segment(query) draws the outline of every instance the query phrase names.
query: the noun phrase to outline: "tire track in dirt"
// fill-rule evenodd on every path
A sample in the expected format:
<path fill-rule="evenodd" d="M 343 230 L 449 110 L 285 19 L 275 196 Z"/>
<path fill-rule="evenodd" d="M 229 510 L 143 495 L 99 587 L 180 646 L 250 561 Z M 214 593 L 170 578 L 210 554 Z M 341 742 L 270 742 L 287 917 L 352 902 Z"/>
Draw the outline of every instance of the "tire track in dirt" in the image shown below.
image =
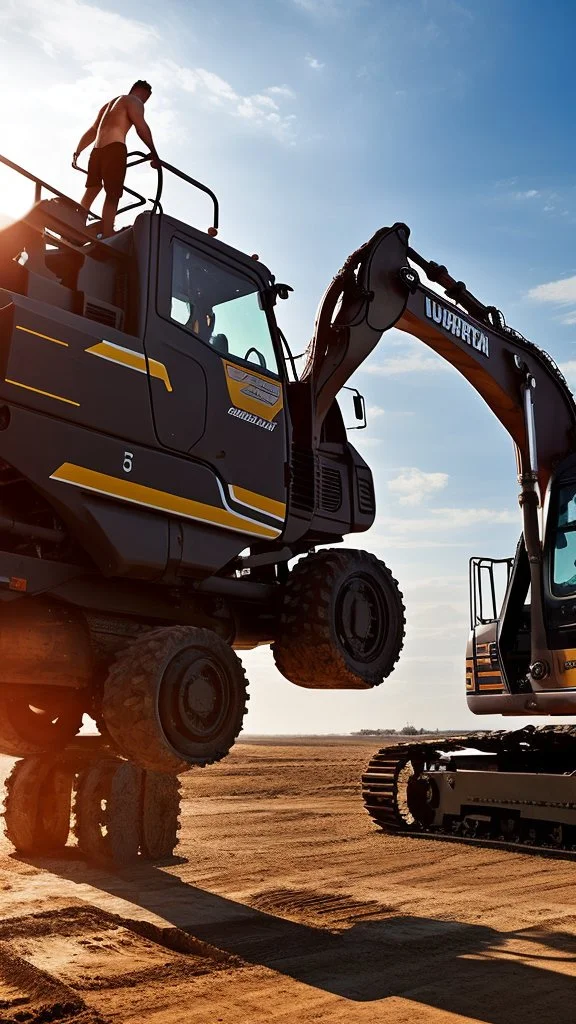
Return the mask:
<path fill-rule="evenodd" d="M 106 1020 L 94 1008 L 88 1008 L 85 1002 L 73 988 L 19 956 L 5 943 L 0 940 L 0 1021 L 4 1024 L 55 1024 L 60 1021 L 69 1024 L 107 1024 Z"/>

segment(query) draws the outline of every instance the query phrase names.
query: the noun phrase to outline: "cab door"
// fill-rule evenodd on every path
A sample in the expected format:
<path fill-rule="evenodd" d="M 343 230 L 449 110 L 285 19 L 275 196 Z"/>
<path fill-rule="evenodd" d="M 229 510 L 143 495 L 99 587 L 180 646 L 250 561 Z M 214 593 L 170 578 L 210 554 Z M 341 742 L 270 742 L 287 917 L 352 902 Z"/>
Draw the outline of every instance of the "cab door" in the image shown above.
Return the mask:
<path fill-rule="evenodd" d="M 283 380 L 275 323 L 263 297 L 271 276 L 260 264 L 251 266 L 251 261 L 222 244 L 162 215 L 158 254 L 156 306 L 149 309 L 145 337 L 155 428 L 160 445 L 213 470 L 224 507 L 256 519 L 283 525 L 286 499 L 285 468 L 287 446 Z"/>

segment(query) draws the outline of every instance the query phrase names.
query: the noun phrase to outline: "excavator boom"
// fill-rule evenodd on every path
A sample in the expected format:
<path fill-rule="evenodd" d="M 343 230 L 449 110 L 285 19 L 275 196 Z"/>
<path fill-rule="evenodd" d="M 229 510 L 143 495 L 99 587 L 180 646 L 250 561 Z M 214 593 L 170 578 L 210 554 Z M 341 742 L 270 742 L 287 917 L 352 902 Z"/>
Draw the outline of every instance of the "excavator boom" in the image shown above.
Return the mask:
<path fill-rule="evenodd" d="M 509 559 L 508 583 L 501 610 L 486 618 L 475 597 L 481 565 L 491 574 L 496 560 L 472 559 L 472 630 L 467 649 L 466 686 L 468 705 L 474 713 L 531 714 L 576 714 L 576 577 L 572 563 L 576 525 L 576 407 L 565 378 L 548 354 L 507 326 L 501 312 L 482 303 L 443 266 L 425 260 L 408 244 L 409 230 L 404 224 L 383 230 L 354 255 L 354 270 L 348 260 L 339 283 L 345 287 L 328 326 L 322 310 L 317 322 L 325 352 L 328 348 L 326 330 L 334 333 L 333 353 L 340 356 L 334 380 L 360 361 L 383 332 L 393 326 L 424 342 L 453 366 L 469 381 L 510 435 L 516 448 L 523 532 L 514 561 Z M 386 746 L 372 758 L 362 779 L 364 804 L 374 822 L 383 830 L 454 836 L 509 845 L 576 850 L 576 726 L 542 726 Z M 330 385 L 318 372 L 320 406 Z M 430 283 L 443 289 L 442 293 L 422 284 L 417 270 L 423 270 Z M 314 370 L 314 339 L 308 370 Z M 496 595 L 490 574 L 493 605 Z"/>
<path fill-rule="evenodd" d="M 530 677 L 533 684 L 550 686 L 554 675 L 545 620 L 541 508 L 555 468 L 576 449 L 576 406 L 564 376 L 548 354 L 507 326 L 501 312 L 477 299 L 461 281 L 456 281 L 442 265 L 424 260 L 409 244 L 409 228 L 399 223 L 377 232 L 371 240 L 351 255 L 329 287 L 320 307 L 303 377 L 312 387 L 315 412 L 315 435 L 320 436 L 323 420 L 341 386 L 372 351 L 384 333 L 394 326 L 422 341 L 453 366 L 468 380 L 511 436 L 516 448 L 524 544 L 530 568 L 531 600 L 531 630 Z M 429 281 L 443 288 L 443 295 L 422 284 L 414 264 L 424 271 Z"/>

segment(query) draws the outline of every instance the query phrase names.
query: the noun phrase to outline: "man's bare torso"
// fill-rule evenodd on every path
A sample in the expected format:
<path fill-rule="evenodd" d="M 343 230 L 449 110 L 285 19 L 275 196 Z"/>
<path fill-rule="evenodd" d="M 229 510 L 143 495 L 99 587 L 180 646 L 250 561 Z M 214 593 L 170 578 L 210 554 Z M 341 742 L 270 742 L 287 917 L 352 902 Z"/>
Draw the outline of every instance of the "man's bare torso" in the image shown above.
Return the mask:
<path fill-rule="evenodd" d="M 126 136 L 133 123 L 129 113 L 130 106 L 137 103 L 143 106 L 142 101 L 133 96 L 122 95 L 113 99 L 103 108 L 98 125 L 95 148 L 99 149 L 112 143 L 118 142 L 125 143 Z"/>

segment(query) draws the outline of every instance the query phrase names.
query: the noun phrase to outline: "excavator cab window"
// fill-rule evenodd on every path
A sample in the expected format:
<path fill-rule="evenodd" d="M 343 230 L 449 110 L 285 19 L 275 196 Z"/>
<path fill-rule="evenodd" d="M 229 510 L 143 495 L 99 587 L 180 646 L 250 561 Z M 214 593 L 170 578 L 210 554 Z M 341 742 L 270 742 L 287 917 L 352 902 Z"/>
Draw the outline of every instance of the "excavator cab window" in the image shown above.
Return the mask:
<path fill-rule="evenodd" d="M 556 530 L 553 560 L 552 588 L 554 596 L 568 596 L 576 593 L 576 482 L 571 482 L 561 487 L 558 496 Z"/>
<path fill-rule="evenodd" d="M 278 376 L 278 364 L 267 316 L 263 306 L 257 281 L 215 261 L 175 238 L 172 244 L 172 277 L 170 317 L 205 343 L 216 349 L 220 354 L 254 366 L 258 369 Z"/>

